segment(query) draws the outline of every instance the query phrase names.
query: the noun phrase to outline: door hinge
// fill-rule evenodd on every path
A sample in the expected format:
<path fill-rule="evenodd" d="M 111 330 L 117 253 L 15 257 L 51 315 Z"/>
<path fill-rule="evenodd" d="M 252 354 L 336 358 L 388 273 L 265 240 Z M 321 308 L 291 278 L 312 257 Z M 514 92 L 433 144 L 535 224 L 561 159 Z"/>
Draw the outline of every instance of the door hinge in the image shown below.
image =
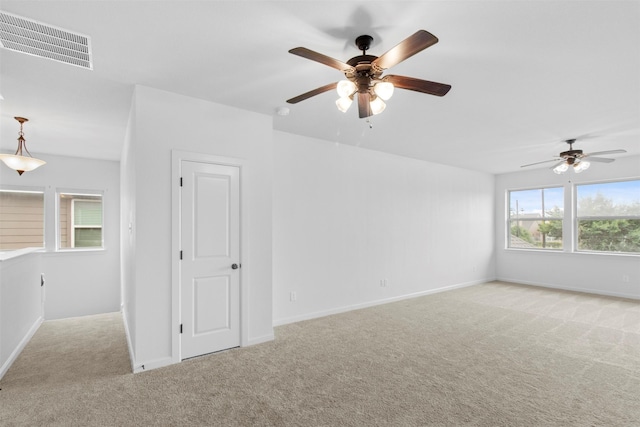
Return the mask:
<path fill-rule="evenodd" d="M 180 334 L 184 333 L 183 332 L 183 324 L 180 324 Z"/>
<path fill-rule="evenodd" d="M 184 251 L 180 250 L 180 255 L 179 253 L 180 259 L 181 261 L 183 258 L 183 252 Z"/>
<path fill-rule="evenodd" d="M 184 178 L 180 177 L 180 187 L 184 186 L 183 185 L 183 179 Z"/>

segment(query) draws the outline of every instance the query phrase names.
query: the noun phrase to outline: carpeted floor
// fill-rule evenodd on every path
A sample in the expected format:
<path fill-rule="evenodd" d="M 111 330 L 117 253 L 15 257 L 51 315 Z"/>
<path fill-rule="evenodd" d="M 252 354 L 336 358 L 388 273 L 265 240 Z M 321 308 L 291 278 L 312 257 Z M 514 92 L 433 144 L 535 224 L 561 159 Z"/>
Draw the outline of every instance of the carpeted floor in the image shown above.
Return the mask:
<path fill-rule="evenodd" d="M 279 327 L 273 342 L 192 359 L 176 365 L 135 375 L 131 374 L 122 321 L 119 313 L 45 322 L 0 383 L 0 422 L 2 426 L 175 425 L 267 426 L 640 426 L 640 302 L 494 282 Z"/>

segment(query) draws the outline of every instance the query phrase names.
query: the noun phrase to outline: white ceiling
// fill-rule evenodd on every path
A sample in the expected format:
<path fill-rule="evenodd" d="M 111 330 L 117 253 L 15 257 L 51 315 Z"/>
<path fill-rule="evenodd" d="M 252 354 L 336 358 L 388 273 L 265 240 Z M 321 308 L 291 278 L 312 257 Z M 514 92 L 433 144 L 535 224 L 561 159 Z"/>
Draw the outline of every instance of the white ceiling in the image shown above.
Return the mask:
<path fill-rule="evenodd" d="M 139 84 L 273 116 L 274 129 L 495 174 L 520 170 L 520 165 L 550 159 L 566 149 L 565 138 L 584 138 L 575 145 L 586 152 L 623 148 L 629 153 L 613 157 L 640 154 L 640 1 L 264 1 L 55 1 L 2 0 L 1 10 L 90 36 L 94 60 L 93 71 L 1 49 L 1 150 L 15 151 L 18 125 L 13 116 L 26 116 L 25 135 L 31 152 L 119 160 L 134 86 Z M 369 54 L 378 56 L 418 30 L 423 28 L 439 38 L 440 42 L 388 70 L 392 73 L 451 84 L 453 88 L 444 98 L 398 89 L 382 114 L 371 118 L 371 125 L 357 116 L 357 107 L 341 114 L 333 104 L 338 95 L 330 91 L 291 106 L 284 100 L 343 78 L 338 70 L 287 53 L 299 45 L 343 61 L 360 54 L 353 41 L 361 33 L 375 37 Z M 284 118 L 274 113 L 280 106 L 289 106 L 290 114 Z"/>

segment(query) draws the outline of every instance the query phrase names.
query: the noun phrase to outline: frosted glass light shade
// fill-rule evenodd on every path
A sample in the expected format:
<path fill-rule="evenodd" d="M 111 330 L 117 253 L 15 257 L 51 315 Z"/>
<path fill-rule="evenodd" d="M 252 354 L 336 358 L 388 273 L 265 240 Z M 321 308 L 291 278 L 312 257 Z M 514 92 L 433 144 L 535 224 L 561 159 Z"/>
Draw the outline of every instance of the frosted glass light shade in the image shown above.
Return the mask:
<path fill-rule="evenodd" d="M 47 163 L 42 160 L 31 157 L 16 155 L 4 154 L 0 154 L 0 159 L 10 168 L 16 170 L 20 174 L 26 171 L 31 171 Z"/>
<path fill-rule="evenodd" d="M 566 162 L 563 162 L 563 163 L 557 166 L 553 169 L 553 172 L 557 174 L 562 174 L 568 170 L 569 166 Z"/>
<path fill-rule="evenodd" d="M 577 165 L 574 165 L 574 170 L 576 173 L 580 173 L 590 167 L 590 162 L 586 161 L 582 160 L 584 161 L 580 161 Z"/>
<path fill-rule="evenodd" d="M 352 81 L 348 80 L 342 80 L 340 81 L 339 81 L 336 88 L 337 92 L 341 98 L 350 96 L 352 94 L 356 91 L 356 86 Z"/>
<path fill-rule="evenodd" d="M 372 114 L 376 115 L 381 113 L 382 112 L 383 112 L 386 107 L 386 105 L 382 100 L 382 99 L 377 97 L 370 101 L 370 106 Z"/>
<path fill-rule="evenodd" d="M 336 101 L 336 105 L 339 110 L 344 113 L 345 112 L 349 109 L 353 101 L 352 97 L 347 96 L 343 97 L 342 97 L 337 100 Z"/>
<path fill-rule="evenodd" d="M 386 100 L 390 99 L 393 94 L 394 89 L 394 85 L 392 83 L 388 82 L 380 82 L 374 85 L 374 91 L 378 97 L 384 100 Z"/>

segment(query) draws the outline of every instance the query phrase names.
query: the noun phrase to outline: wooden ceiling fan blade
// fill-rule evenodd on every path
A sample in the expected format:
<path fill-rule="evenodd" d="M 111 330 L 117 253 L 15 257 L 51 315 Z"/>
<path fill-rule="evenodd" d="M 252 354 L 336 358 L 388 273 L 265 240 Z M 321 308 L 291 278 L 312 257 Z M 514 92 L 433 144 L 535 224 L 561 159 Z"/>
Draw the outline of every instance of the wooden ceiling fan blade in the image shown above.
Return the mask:
<path fill-rule="evenodd" d="M 372 63 L 383 69 L 387 69 L 401 62 L 438 42 L 437 37 L 424 30 L 420 30 L 415 33 L 401 42 L 397 45 L 386 52 L 372 62 Z"/>
<path fill-rule="evenodd" d="M 615 161 L 615 159 L 606 158 L 586 156 L 582 158 L 585 160 L 583 161 L 593 162 L 606 163 L 610 163 Z"/>
<path fill-rule="evenodd" d="M 297 47 L 290 50 L 289 49 L 289 53 L 308 59 L 315 61 L 339 70 L 344 72 L 353 68 L 352 66 L 346 63 L 311 50 L 303 47 Z"/>
<path fill-rule="evenodd" d="M 372 115 L 370 104 L 370 93 L 366 92 L 358 92 L 358 103 L 359 117 L 364 118 L 368 117 Z"/>
<path fill-rule="evenodd" d="M 437 96 L 445 96 L 451 88 L 451 85 L 403 76 L 395 75 L 389 75 L 384 77 L 384 81 L 391 82 L 395 87 L 429 94 Z"/>
<path fill-rule="evenodd" d="M 626 153 L 626 150 L 622 149 L 618 149 L 614 150 L 610 150 L 595 152 L 586 154 L 584 157 L 589 157 L 595 155 L 609 154 L 613 154 Z"/>
<path fill-rule="evenodd" d="M 566 160 L 562 159 L 551 159 L 553 160 L 549 160 L 523 165 L 520 167 L 527 167 L 536 165 L 541 164 L 553 162 L 558 162 L 557 165 L 554 165 L 554 167 L 562 163 Z"/>
<path fill-rule="evenodd" d="M 336 88 L 337 86 L 337 82 L 335 82 L 315 89 L 290 99 L 286 101 L 287 103 L 294 104 L 307 99 L 314 96 Z"/>

